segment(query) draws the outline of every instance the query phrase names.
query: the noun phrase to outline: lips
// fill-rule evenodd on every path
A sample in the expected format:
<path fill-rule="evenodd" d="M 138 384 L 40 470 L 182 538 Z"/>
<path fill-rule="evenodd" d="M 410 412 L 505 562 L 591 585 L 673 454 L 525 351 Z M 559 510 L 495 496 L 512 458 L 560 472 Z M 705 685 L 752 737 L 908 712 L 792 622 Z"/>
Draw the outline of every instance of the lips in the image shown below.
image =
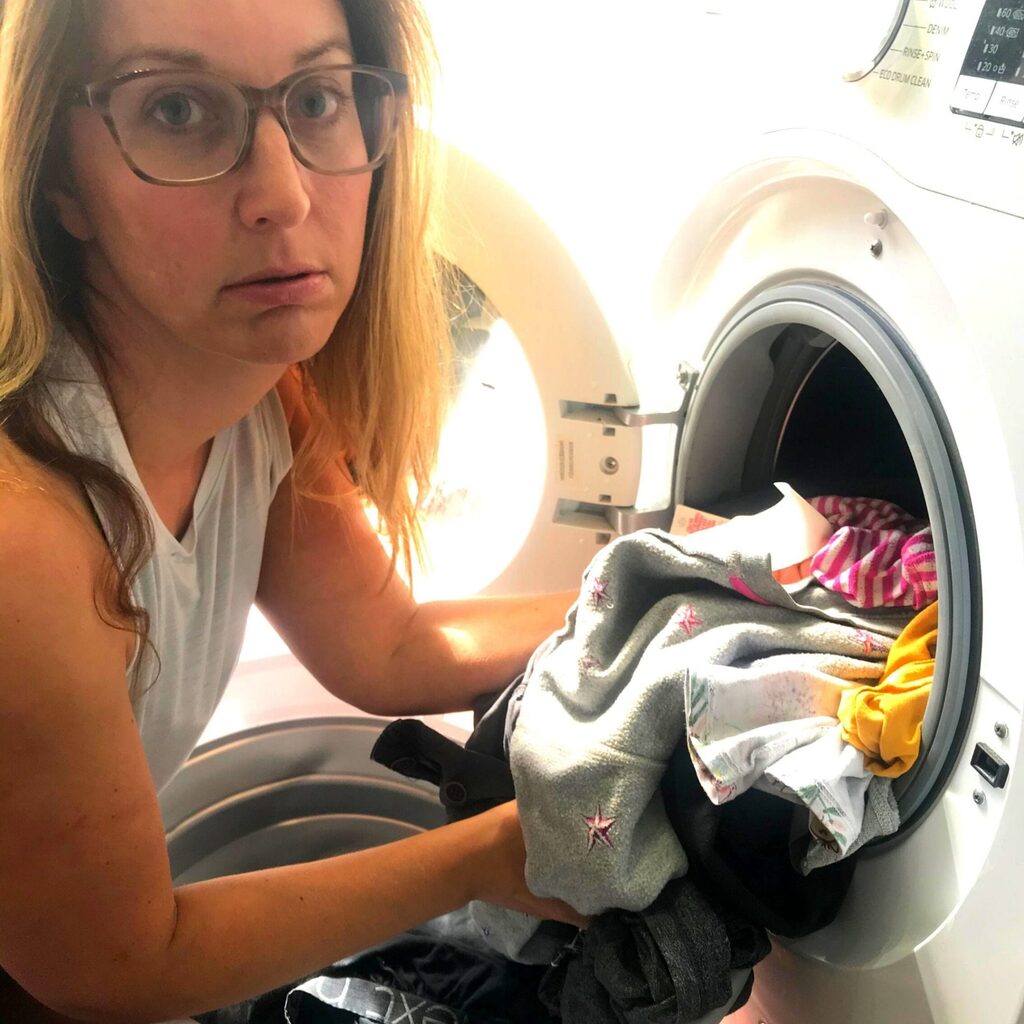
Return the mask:
<path fill-rule="evenodd" d="M 306 265 L 295 265 L 297 266 L 273 267 L 266 268 L 256 273 L 232 282 L 227 288 L 238 287 L 252 284 L 275 283 L 297 279 L 312 274 L 321 273 L 320 268 Z"/>
<path fill-rule="evenodd" d="M 322 270 L 307 266 L 283 266 L 266 268 L 224 287 L 223 291 L 226 295 L 264 308 L 284 306 L 302 306 L 322 300 L 329 294 L 330 276 Z"/>

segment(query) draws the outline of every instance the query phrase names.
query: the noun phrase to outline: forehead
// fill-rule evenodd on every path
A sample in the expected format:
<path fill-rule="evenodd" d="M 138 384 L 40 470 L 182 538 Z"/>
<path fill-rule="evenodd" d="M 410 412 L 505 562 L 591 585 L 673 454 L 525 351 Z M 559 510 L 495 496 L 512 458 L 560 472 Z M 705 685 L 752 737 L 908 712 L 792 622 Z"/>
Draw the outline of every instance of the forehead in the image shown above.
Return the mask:
<path fill-rule="evenodd" d="M 351 42 L 341 0 L 145 0 L 104 0 L 95 4 L 97 18 L 93 26 L 92 64 L 97 73 L 109 71 L 125 56 L 151 50 L 189 50 L 202 56 L 212 69 L 252 84 L 270 84 L 294 70 L 296 56 L 335 38 Z M 164 62 L 145 58 L 130 61 L 137 67 L 156 65 Z M 351 55 L 334 51 L 329 56 L 339 61 L 348 61 Z M 117 71 L 134 69 L 120 66 Z"/>

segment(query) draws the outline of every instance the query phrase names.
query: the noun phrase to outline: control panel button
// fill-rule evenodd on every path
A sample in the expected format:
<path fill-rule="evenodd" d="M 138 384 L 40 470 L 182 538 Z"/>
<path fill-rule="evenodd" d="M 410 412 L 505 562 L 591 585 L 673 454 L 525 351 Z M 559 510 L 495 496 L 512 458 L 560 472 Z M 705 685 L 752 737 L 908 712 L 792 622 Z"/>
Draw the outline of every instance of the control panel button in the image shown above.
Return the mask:
<path fill-rule="evenodd" d="M 996 84 L 994 91 L 984 111 L 985 116 L 1003 119 L 1020 123 L 1024 122 L 1024 86 L 1000 82 Z"/>
<path fill-rule="evenodd" d="M 965 75 L 961 75 L 958 80 L 951 104 L 952 109 L 968 113 L 983 114 L 993 94 L 996 84 L 995 80 L 983 79 Z"/>

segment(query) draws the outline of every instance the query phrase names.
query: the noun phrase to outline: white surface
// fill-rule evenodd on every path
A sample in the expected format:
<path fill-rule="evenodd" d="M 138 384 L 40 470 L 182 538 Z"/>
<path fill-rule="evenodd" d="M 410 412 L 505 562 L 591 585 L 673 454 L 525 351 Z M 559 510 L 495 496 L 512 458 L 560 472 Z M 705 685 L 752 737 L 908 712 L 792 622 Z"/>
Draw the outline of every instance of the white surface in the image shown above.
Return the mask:
<path fill-rule="evenodd" d="M 730 541 L 733 550 L 763 550 L 769 553 L 773 569 L 783 569 L 800 565 L 822 549 L 834 531 L 829 522 L 785 482 L 775 482 L 782 497 L 771 507 L 755 516 L 737 516 L 713 529 L 726 532 L 736 539 Z"/>

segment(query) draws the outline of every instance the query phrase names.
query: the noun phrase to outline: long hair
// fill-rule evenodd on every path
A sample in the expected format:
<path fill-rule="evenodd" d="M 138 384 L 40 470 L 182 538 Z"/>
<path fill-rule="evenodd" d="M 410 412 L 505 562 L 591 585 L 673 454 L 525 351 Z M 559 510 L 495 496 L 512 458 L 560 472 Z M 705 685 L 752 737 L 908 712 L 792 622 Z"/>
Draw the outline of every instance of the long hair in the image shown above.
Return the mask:
<path fill-rule="evenodd" d="M 425 495 L 438 447 L 445 395 L 447 333 L 442 296 L 443 267 L 433 250 L 434 149 L 428 133 L 416 127 L 415 118 L 428 108 L 435 54 L 418 0 L 342 0 L 357 60 L 401 70 L 410 77 L 410 101 L 404 106 L 394 148 L 374 176 L 360 273 L 353 297 L 323 350 L 299 368 L 313 424 L 296 457 L 293 473 L 299 494 L 331 502 L 339 496 L 317 492 L 315 483 L 329 464 L 343 459 L 366 499 L 375 506 L 392 547 L 392 568 L 400 557 L 410 571 L 422 544 L 417 515 L 417 495 Z M 46 422 L 41 369 L 58 323 L 77 330 L 95 347 L 102 377 L 107 375 L 101 338 L 89 330 L 76 242 L 60 227 L 44 193 L 66 154 L 61 97 L 82 71 L 79 53 L 88 34 L 90 0 L 0 0 L 0 428 L 25 454 L 78 482 L 102 509 L 109 529 L 110 560 L 98 585 L 97 608 L 107 621 L 134 632 L 142 644 L 148 643 L 150 623 L 146 610 L 135 603 L 131 586 L 153 551 L 153 530 L 144 503 L 130 483 L 106 465 L 67 450 Z M 132 699 L 139 697 L 139 672 L 132 680 Z"/>

